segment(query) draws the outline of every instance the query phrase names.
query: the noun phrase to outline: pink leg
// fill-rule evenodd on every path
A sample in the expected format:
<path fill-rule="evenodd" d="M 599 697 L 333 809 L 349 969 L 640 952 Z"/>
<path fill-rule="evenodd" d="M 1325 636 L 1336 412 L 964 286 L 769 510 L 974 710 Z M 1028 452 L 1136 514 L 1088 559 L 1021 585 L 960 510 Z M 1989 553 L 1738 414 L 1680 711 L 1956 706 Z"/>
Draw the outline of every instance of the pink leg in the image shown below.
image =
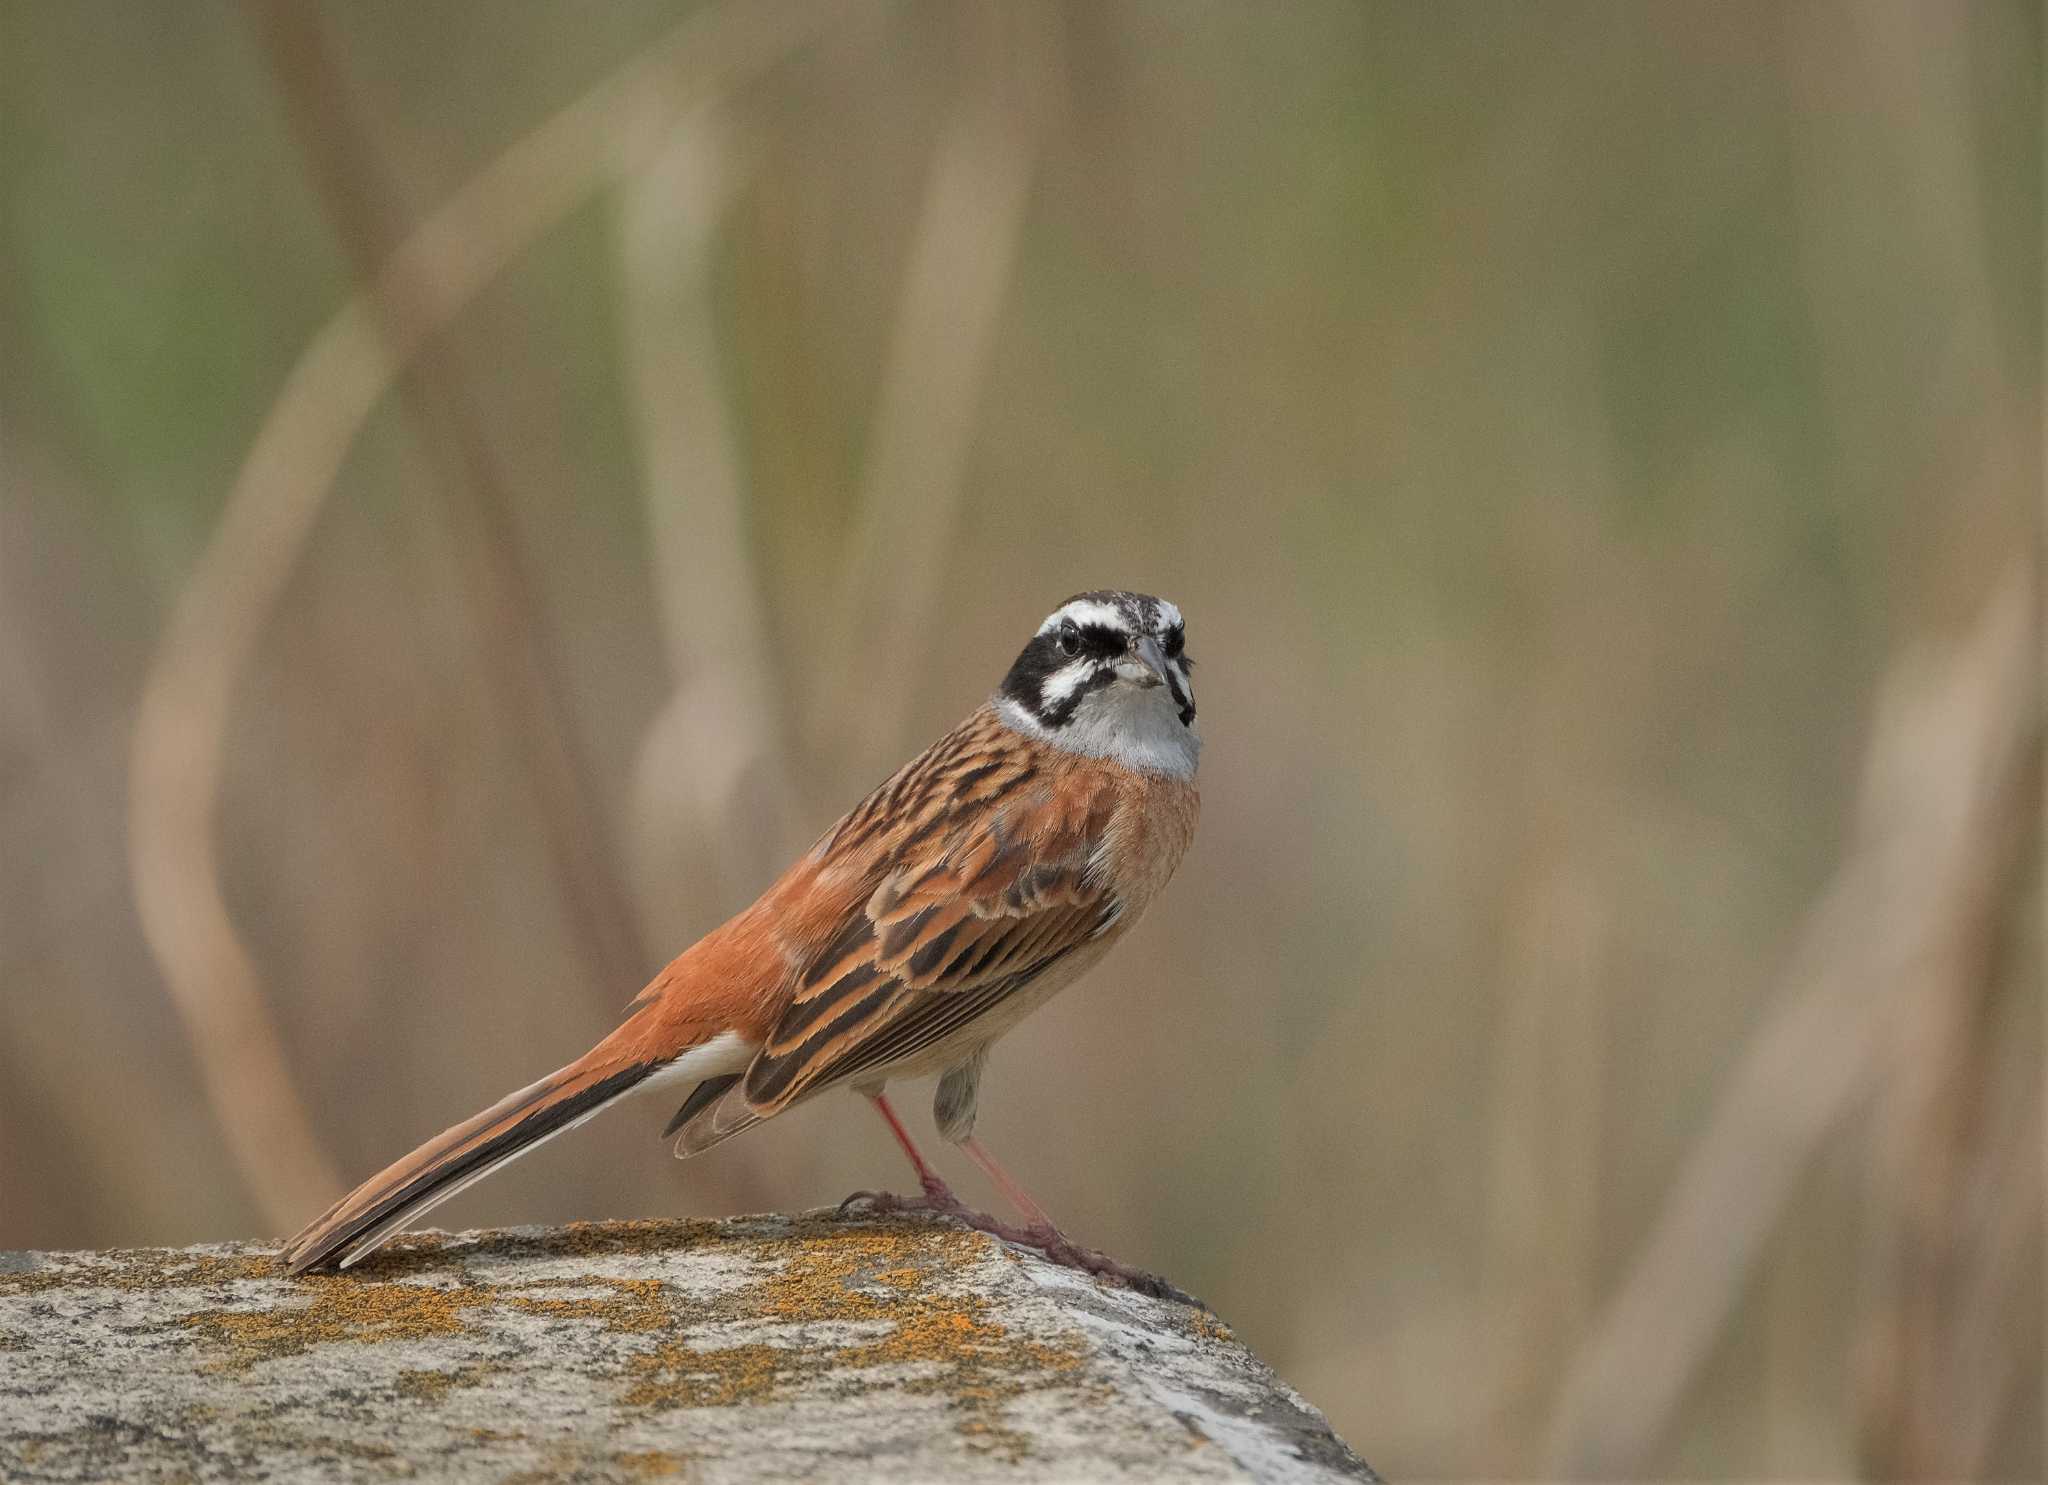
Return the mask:
<path fill-rule="evenodd" d="M 876 1093 L 869 1096 L 878 1113 L 882 1116 L 915 1170 L 927 1198 L 934 1206 L 950 1209 L 959 1208 L 961 1204 L 944 1181 L 928 1163 L 884 1094 Z"/>
<path fill-rule="evenodd" d="M 1077 1247 L 1062 1235 L 1043 1210 L 974 1138 L 961 1145 L 1026 1219 L 1028 1227 L 1015 1229 L 989 1216 L 965 1208 L 923 1156 L 884 1095 L 868 1095 L 916 1171 L 925 1194 L 922 1202 L 879 1192 L 861 1191 L 848 1196 L 839 1208 L 842 1215 L 858 1203 L 878 1212 L 935 1211 L 1002 1240 L 1039 1249 L 1048 1259 L 1152 1295 L 1198 1306 L 1200 1302 L 1158 1277 L 1116 1262 L 1100 1252 Z"/>
<path fill-rule="evenodd" d="M 1045 1211 L 997 1161 L 977 1137 L 971 1137 L 961 1142 L 960 1147 L 989 1177 L 1010 1204 L 1033 1226 L 1057 1235 L 1058 1227 Z"/>

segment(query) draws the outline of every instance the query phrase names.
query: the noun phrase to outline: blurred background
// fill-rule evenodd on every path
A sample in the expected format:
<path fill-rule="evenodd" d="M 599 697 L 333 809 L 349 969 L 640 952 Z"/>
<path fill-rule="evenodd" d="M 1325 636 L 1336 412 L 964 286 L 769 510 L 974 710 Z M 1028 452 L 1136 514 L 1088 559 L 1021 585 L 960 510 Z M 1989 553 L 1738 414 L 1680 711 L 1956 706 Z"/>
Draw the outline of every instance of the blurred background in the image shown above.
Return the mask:
<path fill-rule="evenodd" d="M 1390 1476 L 2039 1476 L 2043 1470 L 2041 771 L 2035 560 L 2041 505 L 2041 12 L 2035 4 L 1430 5 L 740 0 L 503 6 L 10 4 L 0 21 L 0 1248 L 166 1243 L 285 1233 L 404 1148 L 585 1049 L 661 962 L 742 905 L 861 792 L 980 700 L 1043 614 L 1073 590 L 1116 584 L 1167 594 L 1188 612 L 1207 742 L 1202 833 L 1172 890 L 1106 966 L 1007 1040 L 985 1085 L 982 1131 L 1075 1234 L 1200 1292 Z M 651 1103 L 603 1119 L 442 1208 L 444 1226 L 808 1207 L 905 1176 L 883 1126 L 836 1093 L 686 1166 L 667 1158 Z"/>

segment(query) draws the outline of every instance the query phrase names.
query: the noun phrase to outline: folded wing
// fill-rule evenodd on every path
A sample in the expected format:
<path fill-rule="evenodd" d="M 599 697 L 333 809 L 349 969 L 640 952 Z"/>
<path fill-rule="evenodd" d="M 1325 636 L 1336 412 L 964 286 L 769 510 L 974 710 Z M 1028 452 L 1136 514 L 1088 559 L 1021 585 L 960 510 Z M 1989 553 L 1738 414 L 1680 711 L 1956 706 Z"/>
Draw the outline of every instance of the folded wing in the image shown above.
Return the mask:
<path fill-rule="evenodd" d="M 794 996 L 740 1080 L 706 1106 L 682 1115 L 678 1154 L 693 1154 L 811 1094 L 914 1056 L 965 1029 L 1114 925 L 1123 909 L 1097 871 L 1112 804 L 1105 793 L 1049 789 L 1017 792 L 999 808 L 935 808 L 890 855 L 879 885 L 800 971 Z"/>

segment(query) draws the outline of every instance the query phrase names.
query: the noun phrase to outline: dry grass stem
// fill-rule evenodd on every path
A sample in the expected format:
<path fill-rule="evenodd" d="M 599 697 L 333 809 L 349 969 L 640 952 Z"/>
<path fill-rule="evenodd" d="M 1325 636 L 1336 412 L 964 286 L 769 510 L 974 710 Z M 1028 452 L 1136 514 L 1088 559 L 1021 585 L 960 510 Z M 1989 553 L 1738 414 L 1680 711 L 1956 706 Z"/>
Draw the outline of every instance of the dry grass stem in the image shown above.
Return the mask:
<path fill-rule="evenodd" d="M 1640 1470 L 1730 1313 L 1764 1242 L 1821 1143 L 1884 1073 L 1897 1026 L 1921 994 L 1945 989 L 1937 969 L 1955 934 L 2014 855 L 2023 789 L 2039 739 L 2037 626 L 2033 572 L 2029 568 L 2001 584 L 1968 639 L 1939 656 L 1916 650 L 1900 661 L 1886 685 L 1873 731 L 1855 833 L 1845 862 L 1807 920 L 1770 1013 L 1741 1056 L 1647 1239 L 1566 1376 L 1550 1438 L 1551 1466 L 1566 1477 L 1625 1475 Z"/>
<path fill-rule="evenodd" d="M 1936 1360 L 1950 1407 L 1937 1435 L 1950 1479 L 1981 1478 L 2000 1422 L 2015 1401 L 2014 1390 L 2026 1358 L 2021 1347 L 2012 1344 L 2013 1314 L 2027 1292 L 2030 1266 L 2042 1262 L 2044 1186 L 2039 1144 L 2045 1105 L 2038 1079 L 2025 1118 L 2011 1125 L 2012 1137 L 1988 1151 L 1977 1205 L 1983 1209 L 1955 1271 L 1955 1297 L 1938 1338 L 1942 1346 Z"/>
<path fill-rule="evenodd" d="M 706 108 L 683 119 L 622 188 L 620 207 L 621 334 L 642 479 L 657 606 L 675 687 L 647 730 L 635 765 L 633 816 L 649 925 L 666 934 L 661 906 L 686 900 L 676 888 L 678 861 L 716 841 L 712 857 L 727 900 L 739 901 L 778 865 L 791 833 L 789 780 L 775 652 L 769 635 L 729 386 L 716 328 L 715 252 L 727 211 L 751 168 L 725 114 Z"/>
<path fill-rule="evenodd" d="M 1604 963 L 1612 928 L 1608 903 L 1587 873 L 1564 860 L 1532 871 L 1514 903 L 1502 980 L 1504 993 L 1494 1052 L 1484 1313 L 1513 1356 L 1502 1369 L 1505 1376 L 1537 1386 L 1497 1402 L 1499 1467 L 1508 1470 L 1544 1396 L 1542 1356 L 1553 1356 L 1583 1329 L 1595 1272 L 1603 1089 L 1607 1048 Z"/>
<path fill-rule="evenodd" d="M 354 439 L 406 363 L 521 251 L 611 179 L 621 158 L 685 107 L 740 85 L 847 17 L 851 5 L 728 1 L 695 12 L 661 42 L 506 150 L 432 212 L 377 273 L 312 339 L 262 422 L 210 538 L 170 613 L 139 703 L 130 763 L 129 854 L 143 931 L 186 1029 L 213 1112 L 266 1219 L 287 1230 L 330 1198 L 340 1181 L 305 1115 L 255 967 L 221 897 L 213 823 L 219 796 L 230 703 Z"/>
<path fill-rule="evenodd" d="M 1891 1030 L 1883 1062 L 1889 1070 L 1874 1111 L 1867 1190 L 1861 1332 L 1852 1349 L 1861 1367 L 1862 1467 L 1875 1478 L 1968 1478 L 1974 1476 L 2011 1367 L 2011 1347 L 1957 1345 L 1963 1324 L 1958 1277 L 2009 1290 L 2011 1252 L 2001 1266 L 1991 1254 L 2015 1243 L 2011 1196 L 2036 1184 L 2017 1172 L 2011 1145 L 2029 1146 L 2039 1121 L 1999 1110 L 2002 1064 L 1998 968 L 2025 812 L 2010 806 L 1993 826 L 1986 850 L 2007 870 L 1988 870 L 1960 888 L 1945 936 L 1931 945 L 1913 997 Z M 2002 1080 L 2038 1098 L 2038 1068 Z M 2025 767 L 2008 792 L 2009 806 L 2024 798 L 2035 775 Z"/>
<path fill-rule="evenodd" d="M 607 828 L 602 799 L 576 732 L 540 596 L 522 549 L 507 478 L 470 394 L 473 379 L 447 336 L 425 342 L 397 386 L 429 465 L 444 516 L 455 529 L 475 647 L 496 691 L 515 756 L 523 767 L 569 923 L 582 946 L 593 990 L 607 1006 L 650 968 Z M 369 279 L 402 237 L 409 214 L 353 103 L 345 67 L 321 18 L 304 7 L 267 0 L 250 0 L 248 8 L 269 56 L 328 215 L 363 279 Z M 386 339 L 398 334 L 409 306 L 379 301 Z"/>
<path fill-rule="evenodd" d="M 966 52 L 958 101 L 937 140 L 898 301 L 861 486 L 856 524 L 841 583 L 824 680 L 827 706 L 819 715 L 850 757 L 880 760 L 900 744 L 912 687 L 871 691 L 861 656 L 886 656 L 898 675 L 915 675 L 922 660 L 955 528 L 981 393 L 1025 218 L 1034 171 L 1056 88 L 1058 58 L 1052 10 L 977 0 L 959 10 Z"/>

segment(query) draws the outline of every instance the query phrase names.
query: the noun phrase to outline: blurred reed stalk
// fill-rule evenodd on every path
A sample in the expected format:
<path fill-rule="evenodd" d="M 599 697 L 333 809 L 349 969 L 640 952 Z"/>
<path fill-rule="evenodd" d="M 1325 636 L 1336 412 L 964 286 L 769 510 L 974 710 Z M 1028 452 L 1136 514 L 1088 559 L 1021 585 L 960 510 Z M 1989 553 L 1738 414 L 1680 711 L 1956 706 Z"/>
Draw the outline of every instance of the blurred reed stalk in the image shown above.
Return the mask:
<path fill-rule="evenodd" d="M 1759 1253 L 1825 1138 L 1868 1097 L 1889 1092 L 1927 1051 L 1900 1034 L 1933 1000 L 1974 995 L 1982 944 L 2026 859 L 2041 741 L 2037 576 L 2030 567 L 2011 574 L 1991 597 L 1969 636 L 1944 649 L 1915 646 L 1896 663 L 1881 690 L 1851 846 L 1832 882 L 1810 913 L 1769 1013 L 1741 1056 L 1653 1227 L 1564 1379 L 1550 1435 L 1550 1465 L 1561 1477 L 1624 1476 L 1641 1471 L 1734 1308 Z"/>
<path fill-rule="evenodd" d="M 1854 1361 L 1860 1468 L 1873 1478 L 1966 1478 L 1982 1469 L 2018 1363 L 2010 1337 L 1986 1319 L 2021 1294 L 2019 1271 L 2040 1215 L 2039 1049 L 2000 1036 L 2001 968 L 2013 946 L 2012 876 L 2027 869 L 2028 800 L 2040 791 L 2038 716 L 2031 746 L 2004 790 L 1977 857 L 1960 862 L 1945 887 L 1950 916 L 1917 943 L 1919 986 L 1880 1033 L 1885 1076 L 1871 1112 Z M 1972 72 L 1955 64 L 1969 50 L 1968 16 L 1952 7 L 1853 6 L 1831 17 L 1804 11 L 1786 28 L 1792 76 L 1815 117 L 1840 117 L 1836 64 L 1847 48 L 1868 60 L 1874 104 L 1914 123 L 1900 132 L 1896 169 L 1909 208 L 1899 222 L 1945 289 L 1941 343 L 1924 396 L 1957 396 L 1978 407 L 1979 436 L 1955 439 L 1954 461 L 1965 469 L 2010 447 L 1999 421 L 2015 411 L 1984 394 L 2000 337 L 1986 236 Z M 1846 341 L 1867 305 L 1835 272 L 1824 233 L 1810 230 L 1811 301 Z M 1826 202 L 1837 163 L 1821 132 L 1801 132 L 1804 202 Z M 1856 395 L 1857 372 L 1826 361 L 1822 389 L 1843 407 Z M 2040 593 L 2026 599 L 2038 644 Z M 2038 676 L 2014 690 L 2037 697 Z"/>
<path fill-rule="evenodd" d="M 2004 844 L 2005 868 L 1964 884 L 1945 938 L 1929 943 L 1921 988 L 1890 1027 L 1883 1055 L 1892 1071 L 1877 1102 L 1870 1139 L 1860 1332 L 1852 1354 L 1858 1366 L 1862 1468 L 1874 1479 L 1976 1478 L 1981 1471 L 2017 1365 L 2014 1346 L 1989 1321 L 2017 1299 L 2028 1226 L 2039 1213 L 2040 1066 L 2037 1046 L 2000 1034 L 2001 967 L 2014 946 L 2011 871 L 2024 868 L 2014 844 Z M 2041 778 L 2037 751 L 2002 806 L 2009 814 L 1996 828 L 2018 833 L 2026 829 L 2025 799 L 2038 794 Z"/>
<path fill-rule="evenodd" d="M 1034 174 L 1061 90 L 1058 15 L 1052 7 L 974 0 L 957 8 L 961 53 L 955 105 L 935 144 L 892 328 L 834 620 L 815 629 L 827 639 L 818 726 L 842 757 L 862 763 L 893 757 L 900 745 L 915 690 L 909 685 L 871 686 L 877 656 L 897 675 L 915 675 L 923 663 L 955 531 L 982 391 L 1023 228 Z"/>
<path fill-rule="evenodd" d="M 640 55 L 507 149 L 428 214 L 314 338 L 288 375 L 242 464 L 217 525 L 172 609 L 140 699 L 130 759 L 129 854 L 143 932 L 188 1035 L 212 1112 L 253 1195 L 273 1226 L 287 1230 L 332 1197 L 341 1183 L 306 1114 L 263 994 L 261 977 L 222 899 L 213 823 L 219 798 L 230 703 L 356 436 L 405 366 L 516 256 L 618 174 L 620 161 L 688 106 L 737 89 L 858 10 L 858 1 L 728 0 L 698 10 Z"/>
<path fill-rule="evenodd" d="M 523 549 L 504 461 L 493 448 L 471 390 L 475 381 L 454 338 L 442 334 L 425 340 L 396 384 L 413 432 L 421 444 L 467 578 L 464 595 L 473 613 L 473 638 L 528 781 L 572 931 L 581 943 L 593 993 L 614 1004 L 622 986 L 636 984 L 651 968 L 605 816 L 601 795 L 571 717 L 544 604 Z M 401 241 L 411 216 L 351 99 L 349 82 L 328 25 L 315 10 L 288 0 L 250 0 L 245 8 L 270 60 L 316 189 L 361 282 L 369 282 Z M 379 298 L 375 304 L 387 342 L 420 310 L 401 298 Z"/>
<path fill-rule="evenodd" d="M 727 375 L 716 327 L 716 252 L 729 208 L 753 168 L 748 149 L 723 111 L 709 105 L 682 118 L 622 185 L 619 210 L 620 328 L 630 405 L 638 447 L 660 632 L 676 684 L 643 738 L 635 768 L 632 815 L 646 919 L 665 942 L 686 930 L 667 916 L 690 897 L 679 889 L 679 861 L 702 854 L 714 863 L 726 903 L 737 904 L 779 866 L 793 831 L 793 793 L 783 723 L 787 707 L 768 624 Z"/>
<path fill-rule="evenodd" d="M 1610 907 L 1591 874 L 1564 859 L 1529 872 L 1511 905 L 1501 1008 L 1494 1049 L 1487 1223 L 1481 1309 L 1502 1353 L 1491 1371 L 1510 1391 L 1491 1402 L 1496 1469 L 1511 1471 L 1548 1400 L 1542 1385 L 1551 1373 L 1547 1363 L 1582 1333 L 1593 1299 L 1598 1232 L 1604 1083 L 1608 1050 L 1605 957 L 1612 934 Z"/>

